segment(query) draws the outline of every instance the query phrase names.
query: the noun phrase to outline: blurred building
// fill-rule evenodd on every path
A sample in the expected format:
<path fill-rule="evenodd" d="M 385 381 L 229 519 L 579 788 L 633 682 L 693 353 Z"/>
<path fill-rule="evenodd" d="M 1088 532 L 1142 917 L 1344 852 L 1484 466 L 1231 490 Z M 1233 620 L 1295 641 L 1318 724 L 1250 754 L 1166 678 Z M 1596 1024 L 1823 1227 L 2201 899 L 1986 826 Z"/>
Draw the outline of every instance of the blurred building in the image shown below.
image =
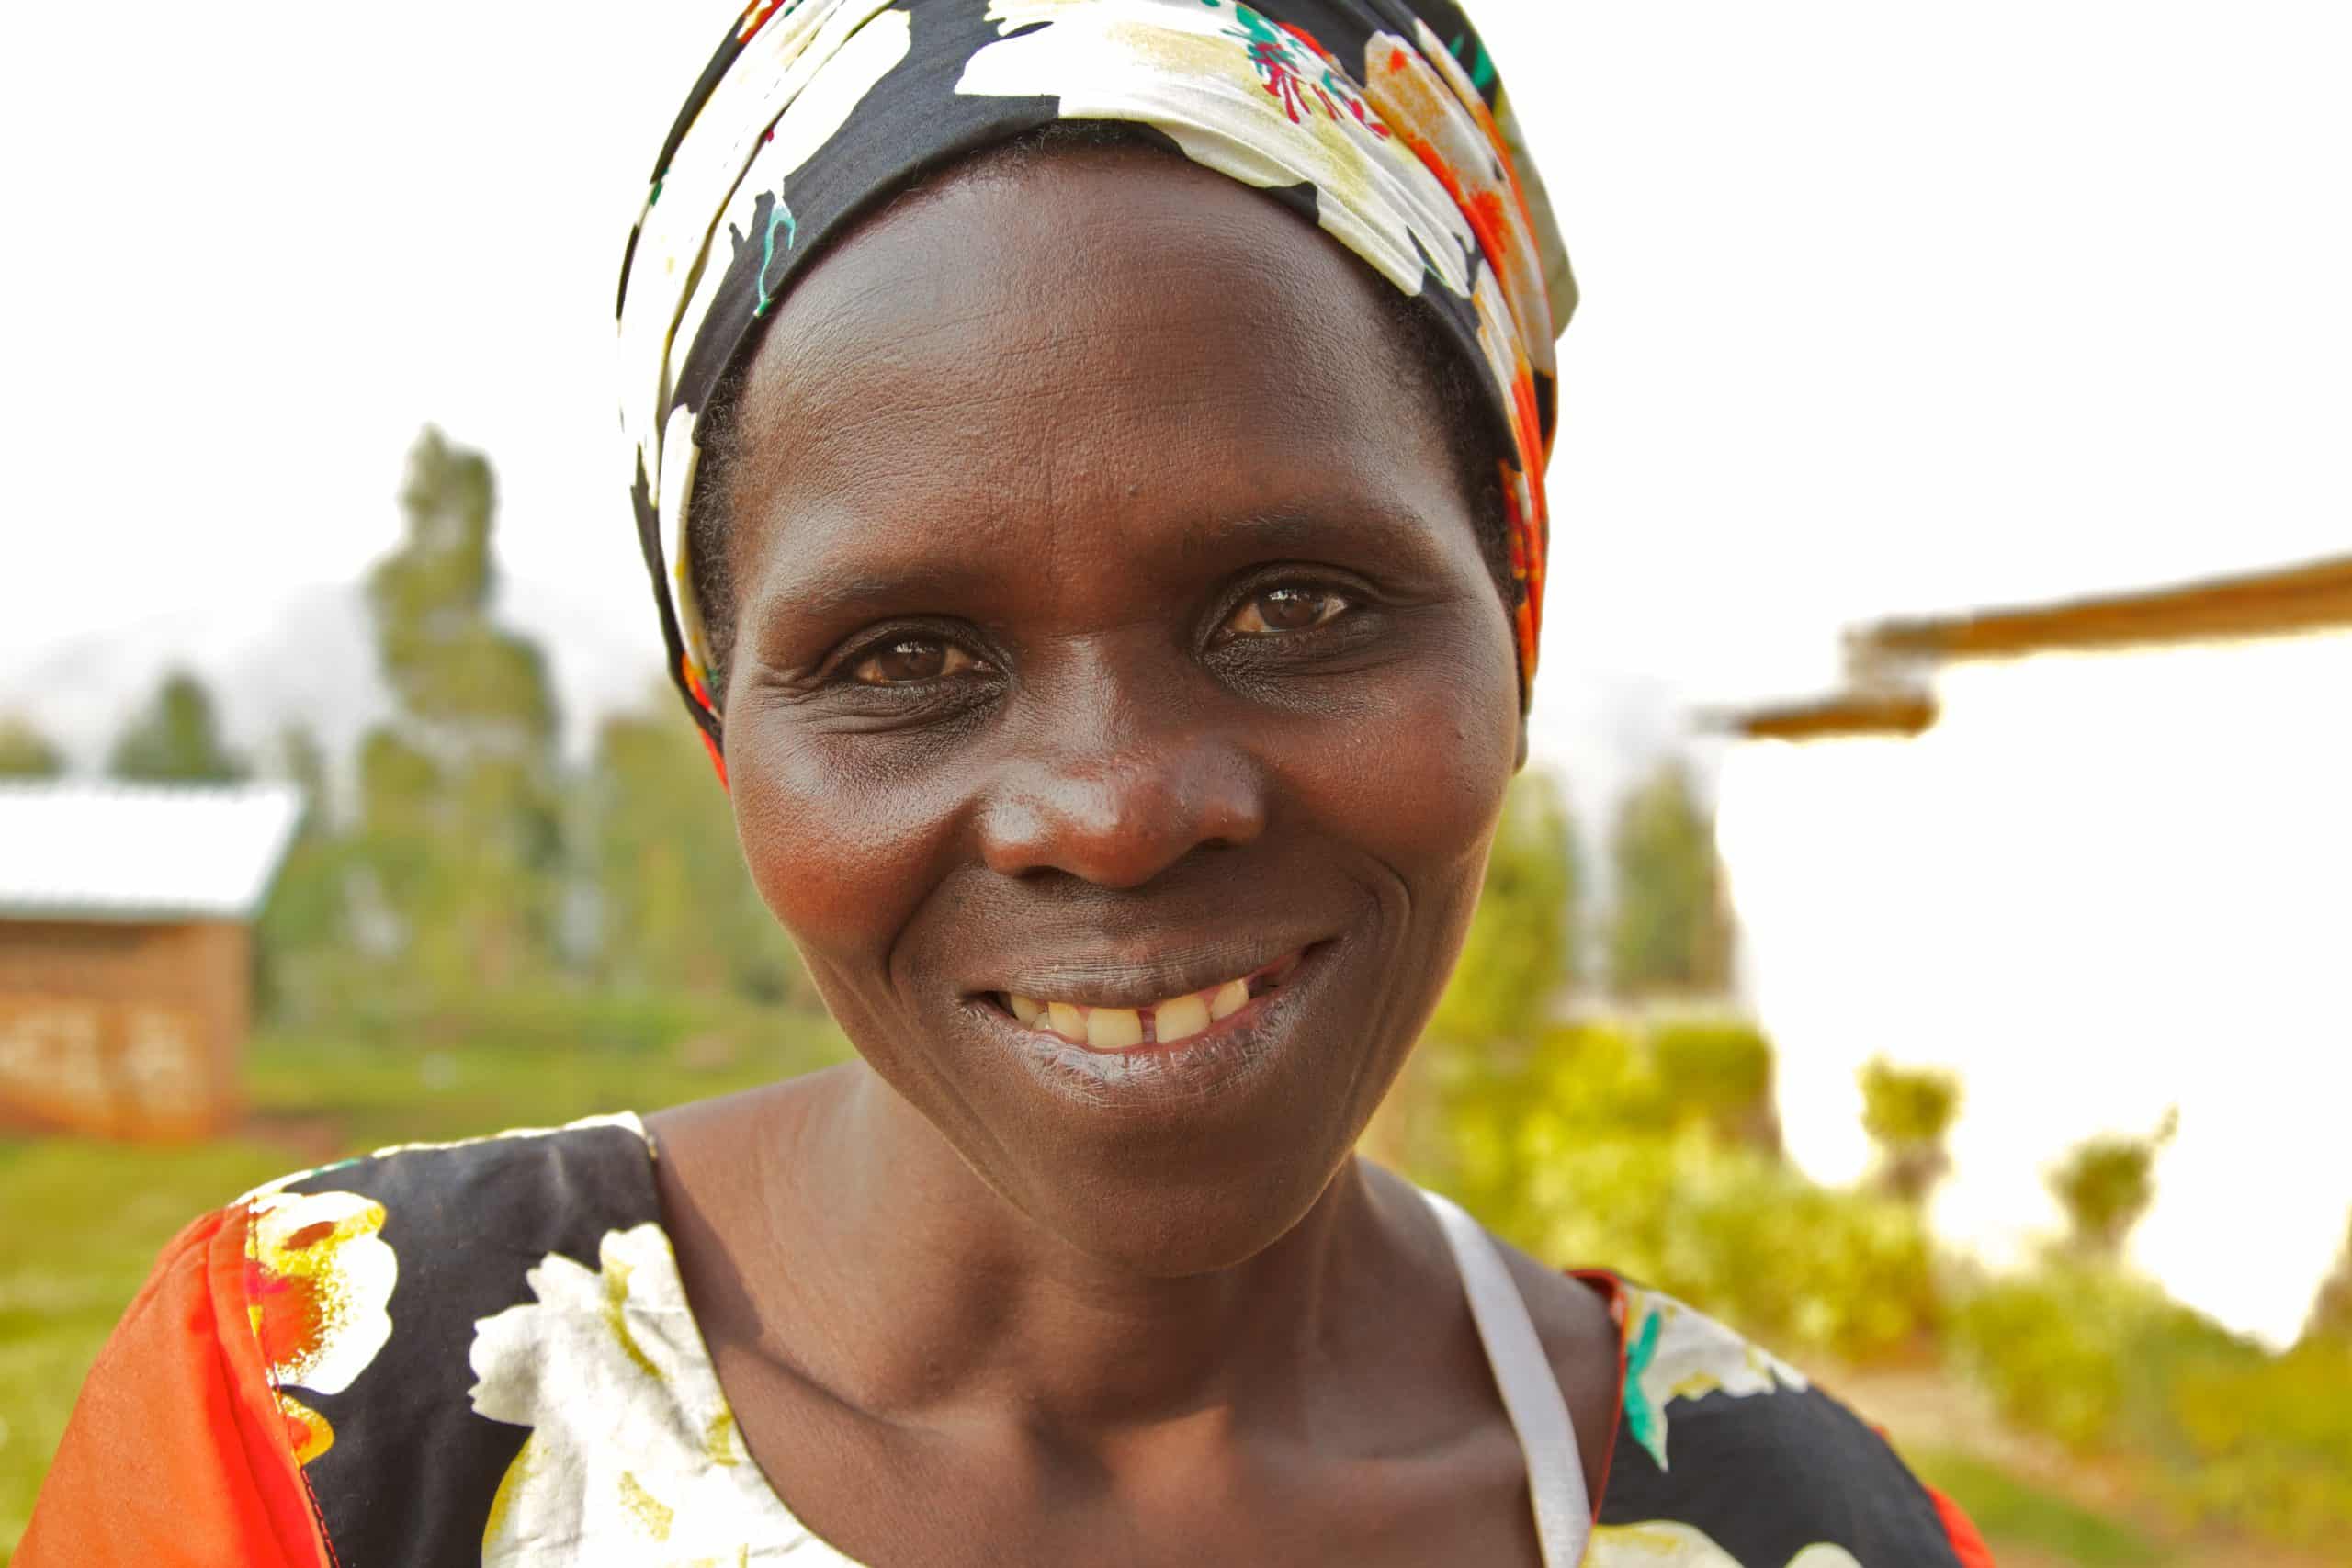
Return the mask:
<path fill-rule="evenodd" d="M 212 1130 L 235 1108 L 239 1054 L 251 1027 L 252 924 L 292 840 L 302 810 L 299 792 L 287 785 L 160 786 L 62 781 L 0 784 L 0 1122 L 136 1137 L 197 1136 Z"/>
<path fill-rule="evenodd" d="M 1791 1155 L 1823 1180 L 1859 1176 L 1869 1161 L 1855 1071 L 1871 1055 L 1958 1069 L 1966 1095 L 1935 1218 L 1944 1234 L 2005 1263 L 2064 1227 L 2044 1175 L 2074 1143 L 2102 1131 L 2147 1134 L 2177 1104 L 2178 1136 L 2159 1159 L 2156 1202 L 2133 1236 L 2132 1257 L 2184 1301 L 2275 1343 L 2292 1338 L 2345 1233 L 2352 1178 L 2352 557 L 2143 592 L 1867 626 L 1848 636 L 1849 688 L 1814 701 L 1712 716 L 1737 739 L 1721 776 L 1718 838 L 1743 941 L 1743 990 L 1781 1048 L 1782 1117 Z"/>

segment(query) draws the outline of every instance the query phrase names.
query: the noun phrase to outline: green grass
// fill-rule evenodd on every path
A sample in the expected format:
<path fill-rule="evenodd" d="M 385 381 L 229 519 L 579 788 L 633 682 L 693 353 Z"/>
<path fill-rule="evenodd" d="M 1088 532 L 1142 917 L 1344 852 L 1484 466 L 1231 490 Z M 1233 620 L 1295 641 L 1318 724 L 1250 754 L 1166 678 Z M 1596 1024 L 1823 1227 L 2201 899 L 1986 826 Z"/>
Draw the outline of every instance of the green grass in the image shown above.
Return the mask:
<path fill-rule="evenodd" d="M 343 1134 L 337 1156 L 403 1142 L 470 1136 L 521 1126 L 546 1125 L 622 1109 L 644 1111 L 768 1082 L 841 1059 L 847 1049 L 829 1021 L 786 1016 L 772 1022 L 773 1035 L 758 1046 L 738 1046 L 731 1060 L 707 1066 L 689 1065 L 677 1051 L 479 1045 L 449 1049 L 418 1050 L 268 1038 L 256 1042 L 248 1057 L 246 1083 L 249 1106 L 265 1119 L 330 1120 Z"/>
<path fill-rule="evenodd" d="M 256 1042 L 248 1055 L 247 1091 L 255 1117 L 239 1137 L 199 1145 L 149 1147 L 65 1138 L 0 1138 L 0 1562 L 5 1562 L 28 1519 L 35 1494 L 90 1363 L 164 1245 L 194 1216 L 284 1172 L 393 1143 L 458 1138 L 624 1109 L 646 1111 L 767 1082 L 838 1059 L 844 1047 L 824 1020 L 770 1019 L 758 1046 L 740 1045 L 730 1060 L 694 1065 L 673 1051 L 478 1047 L 426 1052 L 272 1038 Z"/>
<path fill-rule="evenodd" d="M 2029 1549 L 2080 1568 L 2164 1568 L 2175 1559 L 2154 1541 L 2114 1519 L 2033 1484 L 1983 1459 L 1953 1450 L 1928 1450 L 1905 1454 L 1917 1474 L 1951 1497 L 1972 1517 L 1998 1560 L 2005 1548 Z"/>
<path fill-rule="evenodd" d="M 29 1517 L 33 1496 L 87 1368 L 164 1243 L 189 1220 L 288 1168 L 286 1151 L 243 1141 L 187 1148 L 141 1148 L 63 1140 L 0 1141 L 0 1554 L 11 1548 Z"/>

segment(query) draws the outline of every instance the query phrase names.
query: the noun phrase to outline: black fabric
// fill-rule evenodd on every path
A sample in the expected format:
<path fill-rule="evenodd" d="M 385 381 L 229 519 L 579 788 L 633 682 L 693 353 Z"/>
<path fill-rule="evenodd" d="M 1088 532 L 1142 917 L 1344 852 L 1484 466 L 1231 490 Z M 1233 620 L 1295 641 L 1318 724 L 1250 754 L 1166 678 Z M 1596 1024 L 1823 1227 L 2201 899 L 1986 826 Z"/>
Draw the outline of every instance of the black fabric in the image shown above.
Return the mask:
<path fill-rule="evenodd" d="M 289 1192 L 348 1191 L 381 1202 L 387 1215 L 380 1235 L 400 1260 L 390 1307 L 393 1335 L 364 1374 L 341 1395 L 302 1395 L 334 1427 L 335 1442 L 305 1471 L 343 1568 L 386 1568 L 479 1562 L 492 1497 L 529 1431 L 475 1415 L 468 1393 L 475 1379 L 468 1356 L 477 1321 L 534 1298 L 524 1276 L 551 1253 L 597 1269 L 602 1236 L 660 1218 L 648 1145 L 631 1128 L 596 1125 L 531 1137 L 503 1137 L 447 1148 L 391 1152 L 322 1169 L 288 1185 Z"/>

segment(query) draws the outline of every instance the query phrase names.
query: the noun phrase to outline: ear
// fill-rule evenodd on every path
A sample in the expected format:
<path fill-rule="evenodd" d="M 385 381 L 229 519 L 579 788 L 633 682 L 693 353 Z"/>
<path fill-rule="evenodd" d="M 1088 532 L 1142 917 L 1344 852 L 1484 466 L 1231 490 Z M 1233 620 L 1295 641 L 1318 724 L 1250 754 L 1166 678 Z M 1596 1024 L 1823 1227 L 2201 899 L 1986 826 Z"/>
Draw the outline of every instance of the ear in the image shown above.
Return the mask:
<path fill-rule="evenodd" d="M 1529 729 L 1529 715 L 1522 711 L 1518 719 L 1516 754 L 1512 771 L 1514 774 L 1523 771 L 1529 760 L 1530 750 Z"/>

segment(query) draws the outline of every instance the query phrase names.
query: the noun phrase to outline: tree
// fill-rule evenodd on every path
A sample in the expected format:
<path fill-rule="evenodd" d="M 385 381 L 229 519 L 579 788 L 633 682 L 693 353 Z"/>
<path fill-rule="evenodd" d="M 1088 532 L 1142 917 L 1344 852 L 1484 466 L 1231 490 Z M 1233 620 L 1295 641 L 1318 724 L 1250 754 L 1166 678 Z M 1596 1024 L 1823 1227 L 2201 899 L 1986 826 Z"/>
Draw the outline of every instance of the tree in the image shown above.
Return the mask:
<path fill-rule="evenodd" d="M 427 427 L 412 452 L 401 494 L 405 539 L 373 569 L 368 584 L 381 669 L 397 702 L 396 716 L 362 743 L 356 870 L 383 899 L 382 922 L 395 932 L 402 966 L 430 1001 L 456 1004 L 485 988 L 510 985 L 554 963 L 563 888 L 563 843 L 555 750 L 556 710 L 543 655 L 532 641 L 498 626 L 492 618 L 495 485 L 489 459 Z"/>
<path fill-rule="evenodd" d="M 1775 1087 L 1775 1054 L 1770 1043 L 1753 1022 L 1738 1018 L 1697 1016 L 1652 1020 L 1645 1028 L 1647 1048 L 1665 1094 L 1667 1123 L 1677 1131 L 1695 1125 L 1724 1145 L 1743 1147 L 1777 1159 L 1783 1152 Z"/>
<path fill-rule="evenodd" d="M 2329 1341 L 2352 1347 L 2352 1227 L 2347 1227 L 2346 1238 L 2328 1276 L 2321 1282 L 2301 1336 L 2304 1342 Z"/>
<path fill-rule="evenodd" d="M 136 714 L 115 745 L 108 764 L 108 773 L 120 779 L 156 783 L 236 783 L 249 776 L 248 765 L 227 749 L 220 735 L 214 701 L 200 679 L 184 669 L 170 671 L 147 706 Z"/>
<path fill-rule="evenodd" d="M 1719 996 L 1730 989 L 1732 942 L 1710 817 L 1698 802 L 1685 764 L 1670 758 L 1620 807 L 1611 845 L 1615 885 L 1608 933 L 1609 970 L 1612 991 L 1626 999 L 1663 995 Z"/>
<path fill-rule="evenodd" d="M 1530 1049 L 1577 975 L 1581 877 L 1573 819 L 1559 780 L 1548 773 L 1530 769 L 1511 784 L 1488 853 L 1481 893 L 1450 983 L 1442 996 L 1423 1043 L 1384 1102 L 1362 1142 L 1369 1155 L 1399 1168 L 1419 1167 L 1441 1142 L 1448 1100 L 1477 1093 L 1477 1085 L 1494 1080 Z"/>
<path fill-rule="evenodd" d="M 1869 1062 L 1859 1073 L 1864 1100 L 1863 1125 L 1879 1149 L 1878 1184 L 1891 1195 L 1914 1206 L 1921 1205 L 1951 1167 L 1945 1141 L 1961 1108 L 1961 1086 L 1957 1076 L 1946 1071 L 1899 1068 L 1882 1057 Z"/>
<path fill-rule="evenodd" d="M 437 428 L 427 427 L 412 452 L 401 498 L 407 523 L 407 540 L 372 570 L 368 590 L 377 626 L 380 666 L 399 702 L 402 722 L 418 743 L 445 755 L 501 755 L 544 762 L 556 732 L 556 712 L 542 655 L 531 640 L 499 628 L 489 615 L 496 578 L 491 543 L 495 510 L 495 483 L 485 455 L 451 445 Z"/>
<path fill-rule="evenodd" d="M 2096 1260 L 2109 1261 L 2120 1256 L 2126 1238 L 2154 1201 L 2154 1169 L 2158 1156 L 2177 1132 L 2177 1108 L 2168 1111 L 2151 1135 L 2100 1134 L 2077 1145 L 2049 1178 L 2051 1188 L 2070 1218 L 2072 1245 L 2078 1253 Z"/>
<path fill-rule="evenodd" d="M 9 716 L 0 716 L 0 779 L 44 779 L 61 776 L 66 769 L 62 753 L 27 720 Z"/>
<path fill-rule="evenodd" d="M 1550 1017 L 1562 994 L 1577 975 L 1581 879 L 1573 818 L 1562 785 L 1551 773 L 1531 769 L 1512 783 L 1488 856 L 1482 893 L 1453 977 L 1430 1026 L 1432 1035 L 1470 1044 L 1528 1040 Z"/>
<path fill-rule="evenodd" d="M 665 682 L 651 692 L 647 712 L 612 716 L 601 727 L 589 785 L 600 938 L 599 971 L 606 980 L 626 987 L 737 995 L 755 1001 L 816 1004 L 788 940 L 760 897 L 743 863 L 729 807 L 691 721 Z"/>
<path fill-rule="evenodd" d="M 261 1009 L 276 1018 L 314 1018 L 346 987 L 348 966 L 348 845 L 334 829 L 324 750 L 310 728 L 296 723 L 280 732 L 270 770 L 302 791 L 303 804 L 299 829 L 255 927 L 256 993 Z"/>

